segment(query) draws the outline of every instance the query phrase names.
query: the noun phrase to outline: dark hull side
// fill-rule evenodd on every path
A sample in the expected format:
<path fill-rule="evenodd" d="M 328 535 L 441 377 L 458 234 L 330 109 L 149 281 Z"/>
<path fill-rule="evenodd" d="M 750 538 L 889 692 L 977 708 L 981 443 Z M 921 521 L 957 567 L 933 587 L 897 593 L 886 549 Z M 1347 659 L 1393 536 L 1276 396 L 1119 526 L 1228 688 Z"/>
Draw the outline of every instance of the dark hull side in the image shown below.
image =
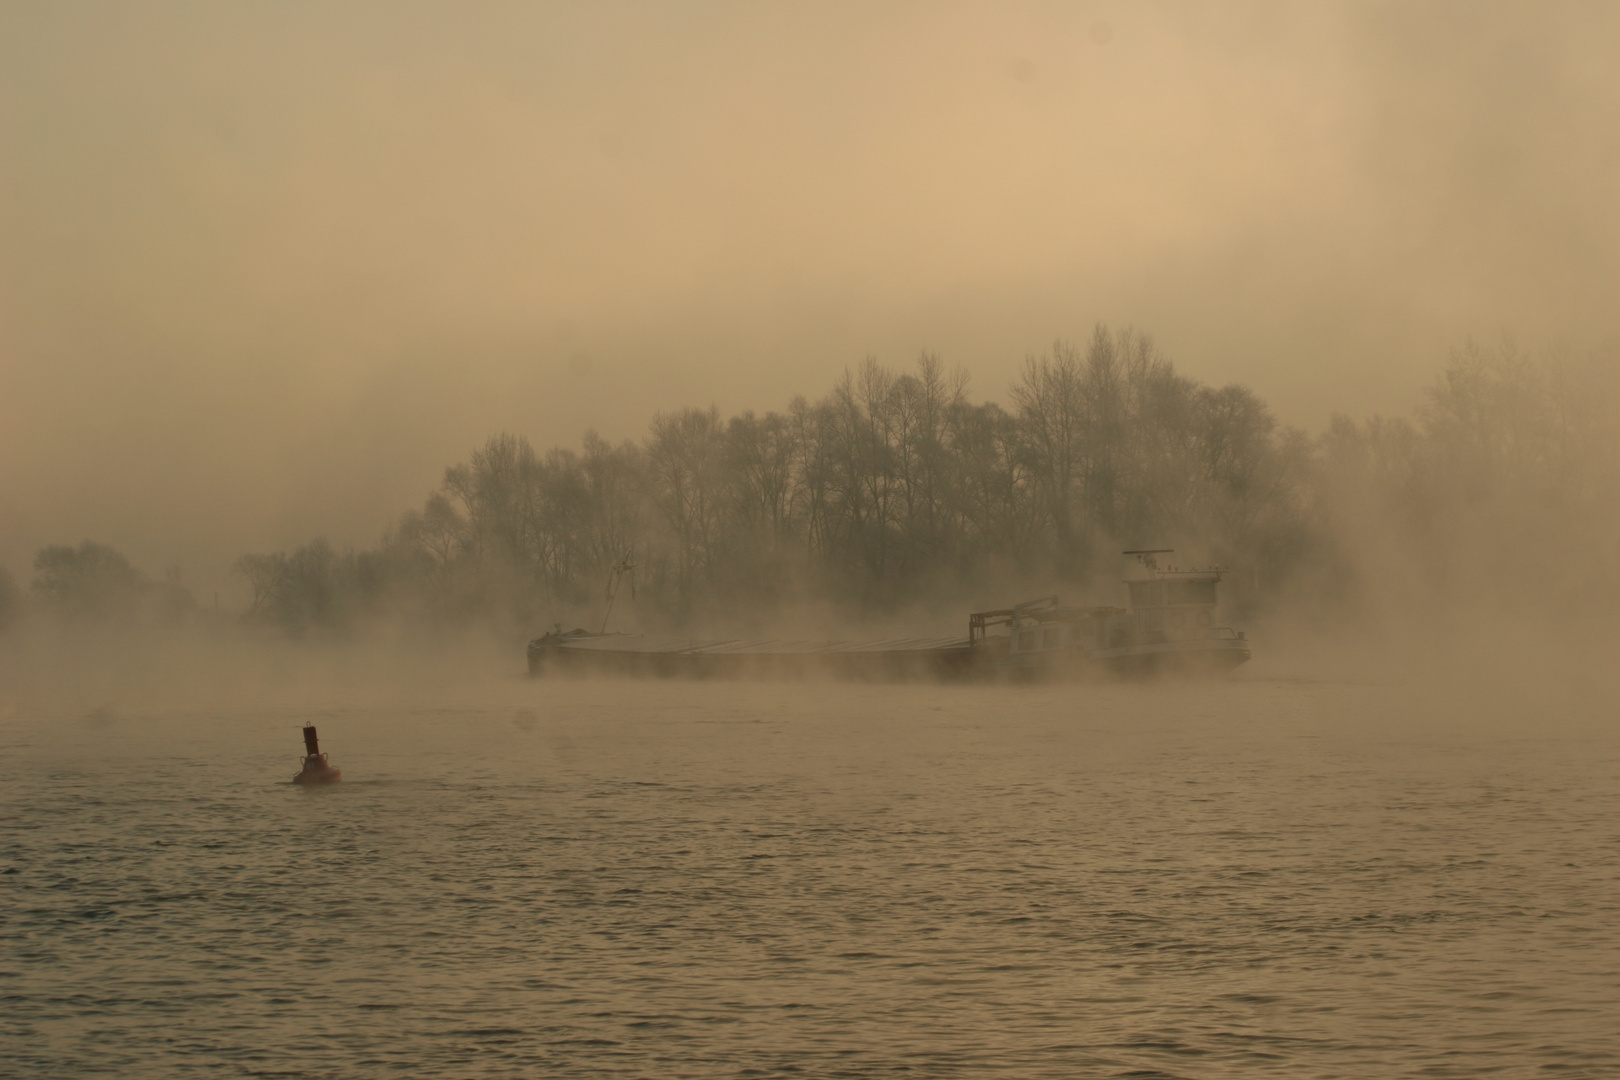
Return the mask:
<path fill-rule="evenodd" d="M 969 678 L 987 669 L 986 658 L 976 650 L 845 653 L 709 653 L 598 651 L 554 646 L 528 649 L 529 675 L 627 676 L 655 678 L 760 680 L 823 677 L 854 680 L 894 681 Z"/>
<path fill-rule="evenodd" d="M 755 680 L 806 678 L 830 678 L 863 681 L 968 680 L 1019 680 L 1042 678 L 1150 677 L 1160 675 L 1208 676 L 1226 674 L 1250 658 L 1246 643 L 1189 642 L 1143 648 L 1100 651 L 1065 649 L 1033 654 L 1010 654 L 1004 641 L 930 649 L 883 650 L 875 649 L 758 652 L 740 651 L 644 651 L 633 648 L 599 649 L 541 639 L 528 647 L 529 675 Z"/>

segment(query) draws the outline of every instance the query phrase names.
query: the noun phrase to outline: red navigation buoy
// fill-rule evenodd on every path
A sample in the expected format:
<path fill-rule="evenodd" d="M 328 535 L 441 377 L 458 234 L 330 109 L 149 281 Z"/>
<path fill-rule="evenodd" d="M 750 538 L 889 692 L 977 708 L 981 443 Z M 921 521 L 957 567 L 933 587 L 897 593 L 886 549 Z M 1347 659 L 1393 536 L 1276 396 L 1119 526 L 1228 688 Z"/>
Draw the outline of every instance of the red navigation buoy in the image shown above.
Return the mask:
<path fill-rule="evenodd" d="M 319 751 L 317 734 L 315 726 L 304 726 L 303 731 L 307 754 L 303 759 L 301 771 L 294 777 L 293 782 L 299 784 L 320 784 L 336 782 L 341 779 L 341 771 L 330 764 L 325 754 Z"/>

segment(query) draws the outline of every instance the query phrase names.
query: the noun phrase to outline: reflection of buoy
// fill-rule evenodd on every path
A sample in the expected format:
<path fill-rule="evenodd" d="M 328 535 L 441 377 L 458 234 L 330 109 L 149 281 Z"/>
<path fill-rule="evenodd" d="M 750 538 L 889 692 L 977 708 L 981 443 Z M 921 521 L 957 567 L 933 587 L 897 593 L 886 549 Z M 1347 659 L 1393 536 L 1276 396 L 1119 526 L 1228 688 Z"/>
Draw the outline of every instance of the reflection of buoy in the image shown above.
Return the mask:
<path fill-rule="evenodd" d="M 304 726 L 303 731 L 307 754 L 303 759 L 302 770 L 294 777 L 293 782 L 299 784 L 319 784 L 336 782 L 341 779 L 341 771 L 329 763 L 326 754 L 319 752 L 316 728 L 312 726 Z"/>

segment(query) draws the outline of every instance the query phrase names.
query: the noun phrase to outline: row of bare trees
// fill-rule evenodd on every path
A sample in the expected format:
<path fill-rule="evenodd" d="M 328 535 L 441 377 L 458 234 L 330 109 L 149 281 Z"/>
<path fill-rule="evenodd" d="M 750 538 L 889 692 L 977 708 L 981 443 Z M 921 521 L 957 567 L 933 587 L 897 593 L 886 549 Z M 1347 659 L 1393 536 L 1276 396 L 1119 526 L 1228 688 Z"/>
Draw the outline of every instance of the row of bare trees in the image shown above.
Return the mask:
<path fill-rule="evenodd" d="M 291 553 L 243 557 L 257 615 L 292 626 L 342 622 L 364 611 L 412 611 L 436 617 L 500 611 L 527 623 L 583 620 L 601 611 L 610 567 L 634 563 L 638 622 L 679 627 L 701 617 L 760 618 L 809 597 L 871 613 L 926 596 L 966 603 L 1033 588 L 1096 584 L 1115 575 L 1122 546 L 1174 547 L 1187 559 L 1239 568 L 1227 595 L 1250 609 L 1282 596 L 1326 606 L 1389 583 L 1506 595 L 1508 578 L 1543 591 L 1547 578 L 1531 572 L 1539 543 L 1586 552 L 1584 596 L 1613 590 L 1620 464 L 1612 364 L 1529 359 L 1510 345 L 1455 353 L 1411 420 L 1336 421 L 1319 439 L 1279 426 L 1263 403 L 1242 386 L 1209 387 L 1179 374 L 1146 336 L 1098 329 L 1084 347 L 1062 342 L 1026 363 L 1005 407 L 968 400 L 967 377 L 925 354 L 905 373 L 866 361 L 815 402 L 798 396 L 783 411 L 724 418 L 712 407 L 657 414 L 643 440 L 615 445 L 588 434 L 581 448 L 538 452 L 519 435 L 500 434 L 446 473 L 441 487 L 370 551 L 339 553 L 318 542 Z"/>
<path fill-rule="evenodd" d="M 648 628 L 714 622 L 768 625 L 775 614 L 806 599 L 830 603 L 843 614 L 883 612 L 925 597 L 955 608 L 1053 591 L 1108 601 L 1121 547 L 1176 547 L 1179 559 L 1234 568 L 1224 597 L 1248 613 L 1289 603 L 1342 624 L 1346 612 L 1415 619 L 1438 633 L 1446 621 L 1536 617 L 1541 627 L 1609 625 L 1620 606 L 1620 365 L 1613 354 L 1530 356 L 1510 344 L 1465 347 L 1452 355 L 1410 418 L 1336 419 L 1316 438 L 1279 426 L 1261 401 L 1243 387 L 1207 387 L 1179 374 L 1145 336 L 1099 329 L 1083 347 L 1062 342 L 1024 365 L 1006 407 L 968 400 L 967 377 L 926 354 L 904 373 L 866 361 L 818 400 L 795 397 L 783 411 L 724 418 L 712 407 L 657 414 L 643 439 L 614 445 L 588 433 L 581 447 L 537 451 L 522 437 L 501 433 L 445 473 L 441 486 L 369 550 L 338 550 L 320 539 L 291 551 L 241 556 L 236 566 L 252 590 L 250 619 L 289 628 L 340 627 L 374 616 L 597 624 L 611 567 L 623 567 L 637 603 L 615 608 L 616 617 Z M 36 609 L 80 620 L 179 623 L 197 611 L 176 569 L 154 582 L 108 545 L 88 542 L 42 548 L 26 591 L 0 567 L 0 632 Z"/>
<path fill-rule="evenodd" d="M 677 625 L 697 615 L 766 612 L 807 595 L 881 609 L 929 592 L 962 595 L 988 583 L 1076 582 L 1108 568 L 1121 545 L 1178 546 L 1220 558 L 1283 546 L 1303 520 L 1304 439 L 1279 428 L 1262 402 L 1242 387 L 1209 388 L 1180 375 L 1145 336 L 1098 329 L 1085 348 L 1060 342 L 1046 355 L 1030 359 L 1012 393 L 1012 409 L 969 401 L 966 375 L 925 354 L 905 373 L 867 360 L 818 401 L 797 397 L 782 411 L 722 418 L 716 409 L 689 408 L 655 416 L 643 441 L 612 445 L 589 433 L 581 449 L 536 450 L 519 435 L 500 434 L 446 473 L 440 489 L 404 518 L 375 551 L 341 555 L 318 543 L 288 554 L 244 557 L 239 566 L 253 584 L 257 614 L 293 624 L 320 623 L 387 602 L 441 612 L 505 609 L 526 620 L 598 606 L 609 568 L 629 555 L 636 566 L 642 610 Z"/>
<path fill-rule="evenodd" d="M 1468 617 L 1535 614 L 1573 625 L 1596 613 L 1610 622 L 1620 602 L 1620 365 L 1613 354 L 1532 356 L 1508 340 L 1489 348 L 1472 342 L 1454 353 L 1411 418 L 1376 418 L 1360 423 L 1338 416 L 1318 443 L 1313 465 L 1311 529 L 1327 548 L 1318 561 L 1336 580 L 1323 583 L 1324 599 L 1360 599 L 1408 609 Z"/>
<path fill-rule="evenodd" d="M 132 564 L 122 553 L 105 544 L 86 540 L 77 545 L 53 544 L 37 550 L 33 563 L 34 575 L 27 595 L 4 568 L 0 568 L 0 631 L 21 620 L 31 607 L 79 622 L 105 622 L 126 624 L 177 625 L 197 611 L 197 604 L 182 583 L 179 569 L 172 566 L 161 580 L 153 580 Z"/>

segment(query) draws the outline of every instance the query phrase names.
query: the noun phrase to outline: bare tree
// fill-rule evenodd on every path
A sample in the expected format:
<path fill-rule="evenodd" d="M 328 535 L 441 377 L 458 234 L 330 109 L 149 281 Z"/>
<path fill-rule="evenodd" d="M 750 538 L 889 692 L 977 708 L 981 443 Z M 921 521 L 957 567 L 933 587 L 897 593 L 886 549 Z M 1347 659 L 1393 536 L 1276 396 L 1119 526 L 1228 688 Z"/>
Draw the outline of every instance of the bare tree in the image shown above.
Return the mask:
<path fill-rule="evenodd" d="M 1060 566 L 1070 561 L 1074 547 L 1074 495 L 1084 462 L 1087 418 L 1082 365 L 1078 349 L 1059 339 L 1048 357 L 1028 357 L 1021 380 L 1013 387 L 1012 397 L 1017 409 L 1024 458 L 1034 482 L 1046 520 L 1053 531 L 1053 554 Z"/>
<path fill-rule="evenodd" d="M 714 563 L 722 518 L 724 443 L 718 409 L 689 408 L 673 414 L 660 413 L 653 419 L 647 450 L 652 499 L 675 537 L 677 586 L 683 610 L 690 602 L 697 583 L 707 577 Z"/>

